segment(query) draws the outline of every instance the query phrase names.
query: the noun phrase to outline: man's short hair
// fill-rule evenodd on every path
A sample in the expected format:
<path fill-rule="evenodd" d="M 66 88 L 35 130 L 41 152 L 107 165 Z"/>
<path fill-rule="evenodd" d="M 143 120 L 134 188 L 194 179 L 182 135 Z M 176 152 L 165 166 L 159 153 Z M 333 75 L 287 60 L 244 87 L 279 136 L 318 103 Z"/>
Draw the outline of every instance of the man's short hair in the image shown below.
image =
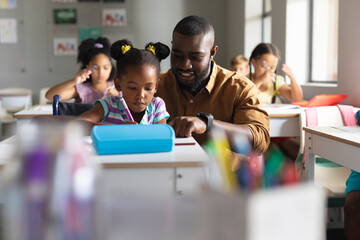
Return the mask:
<path fill-rule="evenodd" d="M 180 21 L 178 23 L 175 27 L 173 33 L 177 32 L 184 35 L 190 36 L 209 33 L 211 32 L 214 33 L 214 29 L 211 23 L 206 19 L 202 17 L 194 15 L 189 16 L 184 18 Z"/>

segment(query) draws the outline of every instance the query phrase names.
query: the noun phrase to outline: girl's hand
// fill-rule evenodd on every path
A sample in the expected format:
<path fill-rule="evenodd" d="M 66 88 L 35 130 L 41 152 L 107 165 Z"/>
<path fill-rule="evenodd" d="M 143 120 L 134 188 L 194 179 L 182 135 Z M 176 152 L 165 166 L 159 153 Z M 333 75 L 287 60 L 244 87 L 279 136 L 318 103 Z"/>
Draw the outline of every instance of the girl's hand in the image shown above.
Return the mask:
<path fill-rule="evenodd" d="M 106 90 L 105 96 L 119 96 L 119 92 L 116 88 L 112 87 L 108 87 Z"/>
<path fill-rule="evenodd" d="M 86 68 L 87 69 L 82 69 L 77 72 L 74 78 L 74 81 L 75 85 L 83 82 L 91 76 L 89 75 L 93 72 L 90 69 Z"/>
<path fill-rule="evenodd" d="M 137 125 L 138 123 L 134 121 L 127 121 L 123 123 L 126 124 L 133 124 Z"/>
<path fill-rule="evenodd" d="M 285 64 L 282 65 L 282 70 L 285 74 L 286 75 L 290 78 L 292 78 L 293 74 L 291 68 L 289 67 Z"/>

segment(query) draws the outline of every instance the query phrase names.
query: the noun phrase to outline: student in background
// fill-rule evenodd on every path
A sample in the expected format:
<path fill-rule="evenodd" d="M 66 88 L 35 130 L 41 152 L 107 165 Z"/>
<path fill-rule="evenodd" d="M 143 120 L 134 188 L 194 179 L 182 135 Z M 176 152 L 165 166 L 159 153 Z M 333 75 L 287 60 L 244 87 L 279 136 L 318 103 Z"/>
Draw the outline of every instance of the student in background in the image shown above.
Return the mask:
<path fill-rule="evenodd" d="M 81 68 L 75 75 L 73 79 L 67 81 L 54 86 L 47 91 L 46 96 L 48 100 L 52 101 L 54 95 L 59 95 L 63 101 L 74 97 L 76 102 L 93 104 L 96 100 L 106 96 L 118 96 L 119 92 L 114 87 L 113 79 L 115 74 L 115 70 L 111 62 L 110 51 L 110 41 L 106 38 L 101 37 L 95 40 L 91 38 L 83 41 L 78 48 L 78 53 L 77 62 L 81 64 Z"/>
<path fill-rule="evenodd" d="M 274 44 L 268 43 L 259 43 L 252 52 L 249 65 L 250 69 L 249 79 L 252 80 L 257 87 L 260 91 L 259 99 L 262 104 L 266 104 L 275 103 L 276 96 L 279 95 L 286 99 L 287 101 L 292 102 L 297 101 L 301 101 L 303 97 L 302 90 L 295 78 L 291 70 L 287 65 L 283 64 L 282 67 L 282 71 L 289 77 L 291 82 L 291 86 L 286 85 L 284 78 L 282 76 L 276 75 L 276 70 L 280 57 L 279 52 L 277 48 Z M 253 72 L 251 66 L 254 66 Z"/>
<path fill-rule="evenodd" d="M 360 173 L 352 170 L 350 175 L 346 182 L 345 202 L 344 211 L 345 215 L 344 216 L 344 226 L 345 236 L 347 240 L 352 240 L 359 239 L 360 235 L 360 227 L 359 229 L 360 221 Z M 360 125 L 360 109 L 356 114 L 357 124 Z"/>
<path fill-rule="evenodd" d="M 79 116 L 77 119 L 87 121 L 93 124 L 121 124 L 125 123 L 134 124 L 144 124 L 165 123 L 169 115 L 166 109 L 164 101 L 158 97 L 154 97 L 155 92 L 157 91 L 160 72 L 160 61 L 166 58 L 170 53 L 170 49 L 165 45 L 161 43 L 148 43 L 145 50 L 135 49 L 129 40 L 124 39 L 116 42 L 111 46 L 111 57 L 116 60 L 117 72 L 115 79 L 115 85 L 117 90 L 122 92 L 122 96 L 126 103 L 126 106 L 119 96 L 109 96 L 96 101 L 93 108 Z M 129 117 L 128 108 L 131 114 Z"/>
<path fill-rule="evenodd" d="M 230 70 L 238 72 L 241 75 L 245 75 L 249 74 L 249 62 L 247 58 L 246 59 L 244 55 L 238 55 L 234 57 L 231 60 L 230 64 L 231 68 Z"/>

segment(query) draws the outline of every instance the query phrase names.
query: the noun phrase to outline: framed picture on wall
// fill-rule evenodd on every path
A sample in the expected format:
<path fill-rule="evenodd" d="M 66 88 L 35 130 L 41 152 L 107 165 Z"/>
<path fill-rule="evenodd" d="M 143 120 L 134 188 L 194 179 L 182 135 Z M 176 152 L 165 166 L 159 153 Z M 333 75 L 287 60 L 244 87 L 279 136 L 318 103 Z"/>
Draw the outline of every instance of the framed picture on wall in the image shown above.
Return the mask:
<path fill-rule="evenodd" d="M 102 36 L 102 28 L 98 27 L 80 27 L 78 31 L 79 37 L 79 42 L 81 42 L 86 39 L 91 38 L 95 39 Z"/>
<path fill-rule="evenodd" d="M 15 43 L 15 45 L 18 41 L 17 30 L 17 20 L 15 19 L 10 18 L 8 19 L 0 19 L 0 43 Z"/>
<path fill-rule="evenodd" d="M 75 38 L 54 38 L 54 55 L 57 56 L 66 56 L 77 55 L 77 39 Z"/>
<path fill-rule="evenodd" d="M 76 9 L 54 9 L 54 23 L 57 24 L 76 24 L 77 20 L 77 13 Z"/>
<path fill-rule="evenodd" d="M 102 14 L 103 20 L 103 26 L 113 26 L 111 27 L 120 26 L 125 26 L 127 25 L 126 10 L 127 9 L 103 9 L 103 16 Z"/>
<path fill-rule="evenodd" d="M 17 0 L 0 0 L 0 9 L 15 9 L 17 6 Z"/>

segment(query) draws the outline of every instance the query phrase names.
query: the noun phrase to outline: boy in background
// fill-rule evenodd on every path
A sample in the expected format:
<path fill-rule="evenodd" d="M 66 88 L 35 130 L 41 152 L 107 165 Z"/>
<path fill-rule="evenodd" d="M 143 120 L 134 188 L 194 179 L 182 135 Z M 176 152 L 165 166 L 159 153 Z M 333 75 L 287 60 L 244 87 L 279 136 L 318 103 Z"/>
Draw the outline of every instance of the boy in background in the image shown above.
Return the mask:
<path fill-rule="evenodd" d="M 238 72 L 241 75 L 247 75 L 249 72 L 249 63 L 248 59 L 244 57 L 245 56 L 240 54 L 232 58 L 230 63 L 231 67 L 231 70 L 234 71 Z"/>

